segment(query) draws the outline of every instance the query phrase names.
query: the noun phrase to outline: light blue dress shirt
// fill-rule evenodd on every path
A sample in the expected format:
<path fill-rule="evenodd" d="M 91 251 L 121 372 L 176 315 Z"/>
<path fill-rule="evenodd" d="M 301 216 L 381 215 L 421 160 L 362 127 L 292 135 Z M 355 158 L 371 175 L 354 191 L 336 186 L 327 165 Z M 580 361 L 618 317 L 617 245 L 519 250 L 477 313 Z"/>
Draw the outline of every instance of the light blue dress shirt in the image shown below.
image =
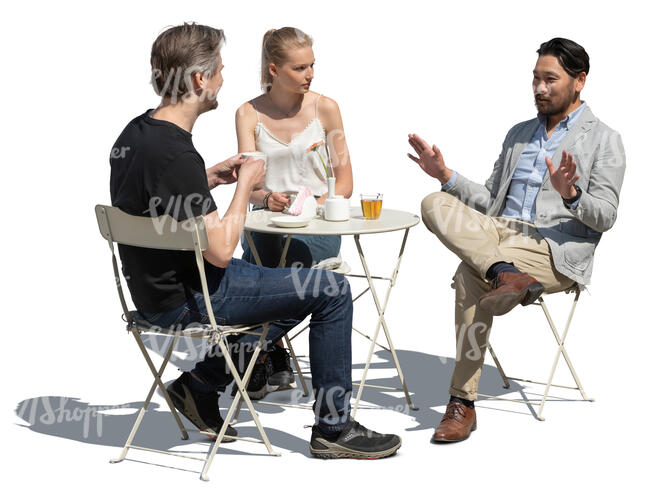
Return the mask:
<path fill-rule="evenodd" d="M 552 157 L 563 139 L 581 114 L 586 106 L 584 102 L 575 110 L 559 123 L 549 138 L 546 131 L 546 117 L 538 114 L 539 124 L 533 136 L 521 155 L 511 180 L 502 216 L 521 220 L 533 223 L 536 212 L 536 198 L 548 169 L 545 162 L 546 157 Z M 442 190 L 446 191 L 454 185 L 457 177 L 455 170 L 450 179 L 442 186 Z M 576 200 L 569 208 L 575 209 L 580 201 Z"/>

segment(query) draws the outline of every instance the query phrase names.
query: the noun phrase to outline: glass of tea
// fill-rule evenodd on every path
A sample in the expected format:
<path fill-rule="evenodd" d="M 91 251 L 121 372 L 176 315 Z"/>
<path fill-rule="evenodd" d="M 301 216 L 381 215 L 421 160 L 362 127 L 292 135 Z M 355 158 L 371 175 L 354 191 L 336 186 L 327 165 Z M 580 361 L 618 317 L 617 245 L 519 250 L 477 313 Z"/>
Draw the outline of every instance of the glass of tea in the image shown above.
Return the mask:
<path fill-rule="evenodd" d="M 378 219 L 381 213 L 382 207 L 383 198 L 383 194 L 377 193 L 370 194 L 360 194 L 362 211 L 364 219 Z"/>

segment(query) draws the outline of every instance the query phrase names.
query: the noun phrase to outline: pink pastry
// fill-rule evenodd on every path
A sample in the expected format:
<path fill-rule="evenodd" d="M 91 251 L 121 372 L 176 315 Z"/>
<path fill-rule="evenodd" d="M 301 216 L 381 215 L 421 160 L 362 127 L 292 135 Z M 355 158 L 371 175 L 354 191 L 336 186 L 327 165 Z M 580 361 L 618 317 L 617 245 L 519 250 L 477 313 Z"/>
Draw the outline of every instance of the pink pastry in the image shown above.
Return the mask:
<path fill-rule="evenodd" d="M 307 187 L 304 186 L 299 189 L 297 196 L 288 210 L 287 213 L 294 216 L 299 216 L 302 212 L 304 203 L 306 199 L 313 196 L 311 190 Z"/>

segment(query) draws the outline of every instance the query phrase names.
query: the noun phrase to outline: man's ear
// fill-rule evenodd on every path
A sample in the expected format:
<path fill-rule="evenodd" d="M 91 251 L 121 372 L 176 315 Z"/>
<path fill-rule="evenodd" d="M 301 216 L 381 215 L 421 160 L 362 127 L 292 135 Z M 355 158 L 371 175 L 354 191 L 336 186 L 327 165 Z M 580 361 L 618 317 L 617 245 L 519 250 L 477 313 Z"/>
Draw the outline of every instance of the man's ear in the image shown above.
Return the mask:
<path fill-rule="evenodd" d="M 575 79 L 574 84 L 574 88 L 576 92 L 581 92 L 583 89 L 586 83 L 586 74 L 584 71 L 579 73 Z"/>
<path fill-rule="evenodd" d="M 206 79 L 203 74 L 199 72 L 195 72 L 191 77 L 192 85 L 195 92 L 197 92 L 201 91 L 206 82 Z"/>

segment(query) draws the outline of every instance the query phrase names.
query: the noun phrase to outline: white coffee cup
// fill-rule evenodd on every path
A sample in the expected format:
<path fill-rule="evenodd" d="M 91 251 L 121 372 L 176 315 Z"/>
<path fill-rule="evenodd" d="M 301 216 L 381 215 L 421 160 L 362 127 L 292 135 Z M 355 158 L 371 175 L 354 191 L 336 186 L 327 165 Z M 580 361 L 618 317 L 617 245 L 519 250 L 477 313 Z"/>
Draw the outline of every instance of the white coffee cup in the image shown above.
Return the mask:
<path fill-rule="evenodd" d="M 252 158 L 253 160 L 260 159 L 264 161 L 264 168 L 266 172 L 267 166 L 267 157 L 265 153 L 261 152 L 243 152 L 245 153 L 241 153 L 242 157 L 248 158 Z"/>
<path fill-rule="evenodd" d="M 330 221 L 344 221 L 349 220 L 350 212 L 349 200 L 342 196 L 335 196 L 326 199 L 324 210 L 325 220 Z"/>

